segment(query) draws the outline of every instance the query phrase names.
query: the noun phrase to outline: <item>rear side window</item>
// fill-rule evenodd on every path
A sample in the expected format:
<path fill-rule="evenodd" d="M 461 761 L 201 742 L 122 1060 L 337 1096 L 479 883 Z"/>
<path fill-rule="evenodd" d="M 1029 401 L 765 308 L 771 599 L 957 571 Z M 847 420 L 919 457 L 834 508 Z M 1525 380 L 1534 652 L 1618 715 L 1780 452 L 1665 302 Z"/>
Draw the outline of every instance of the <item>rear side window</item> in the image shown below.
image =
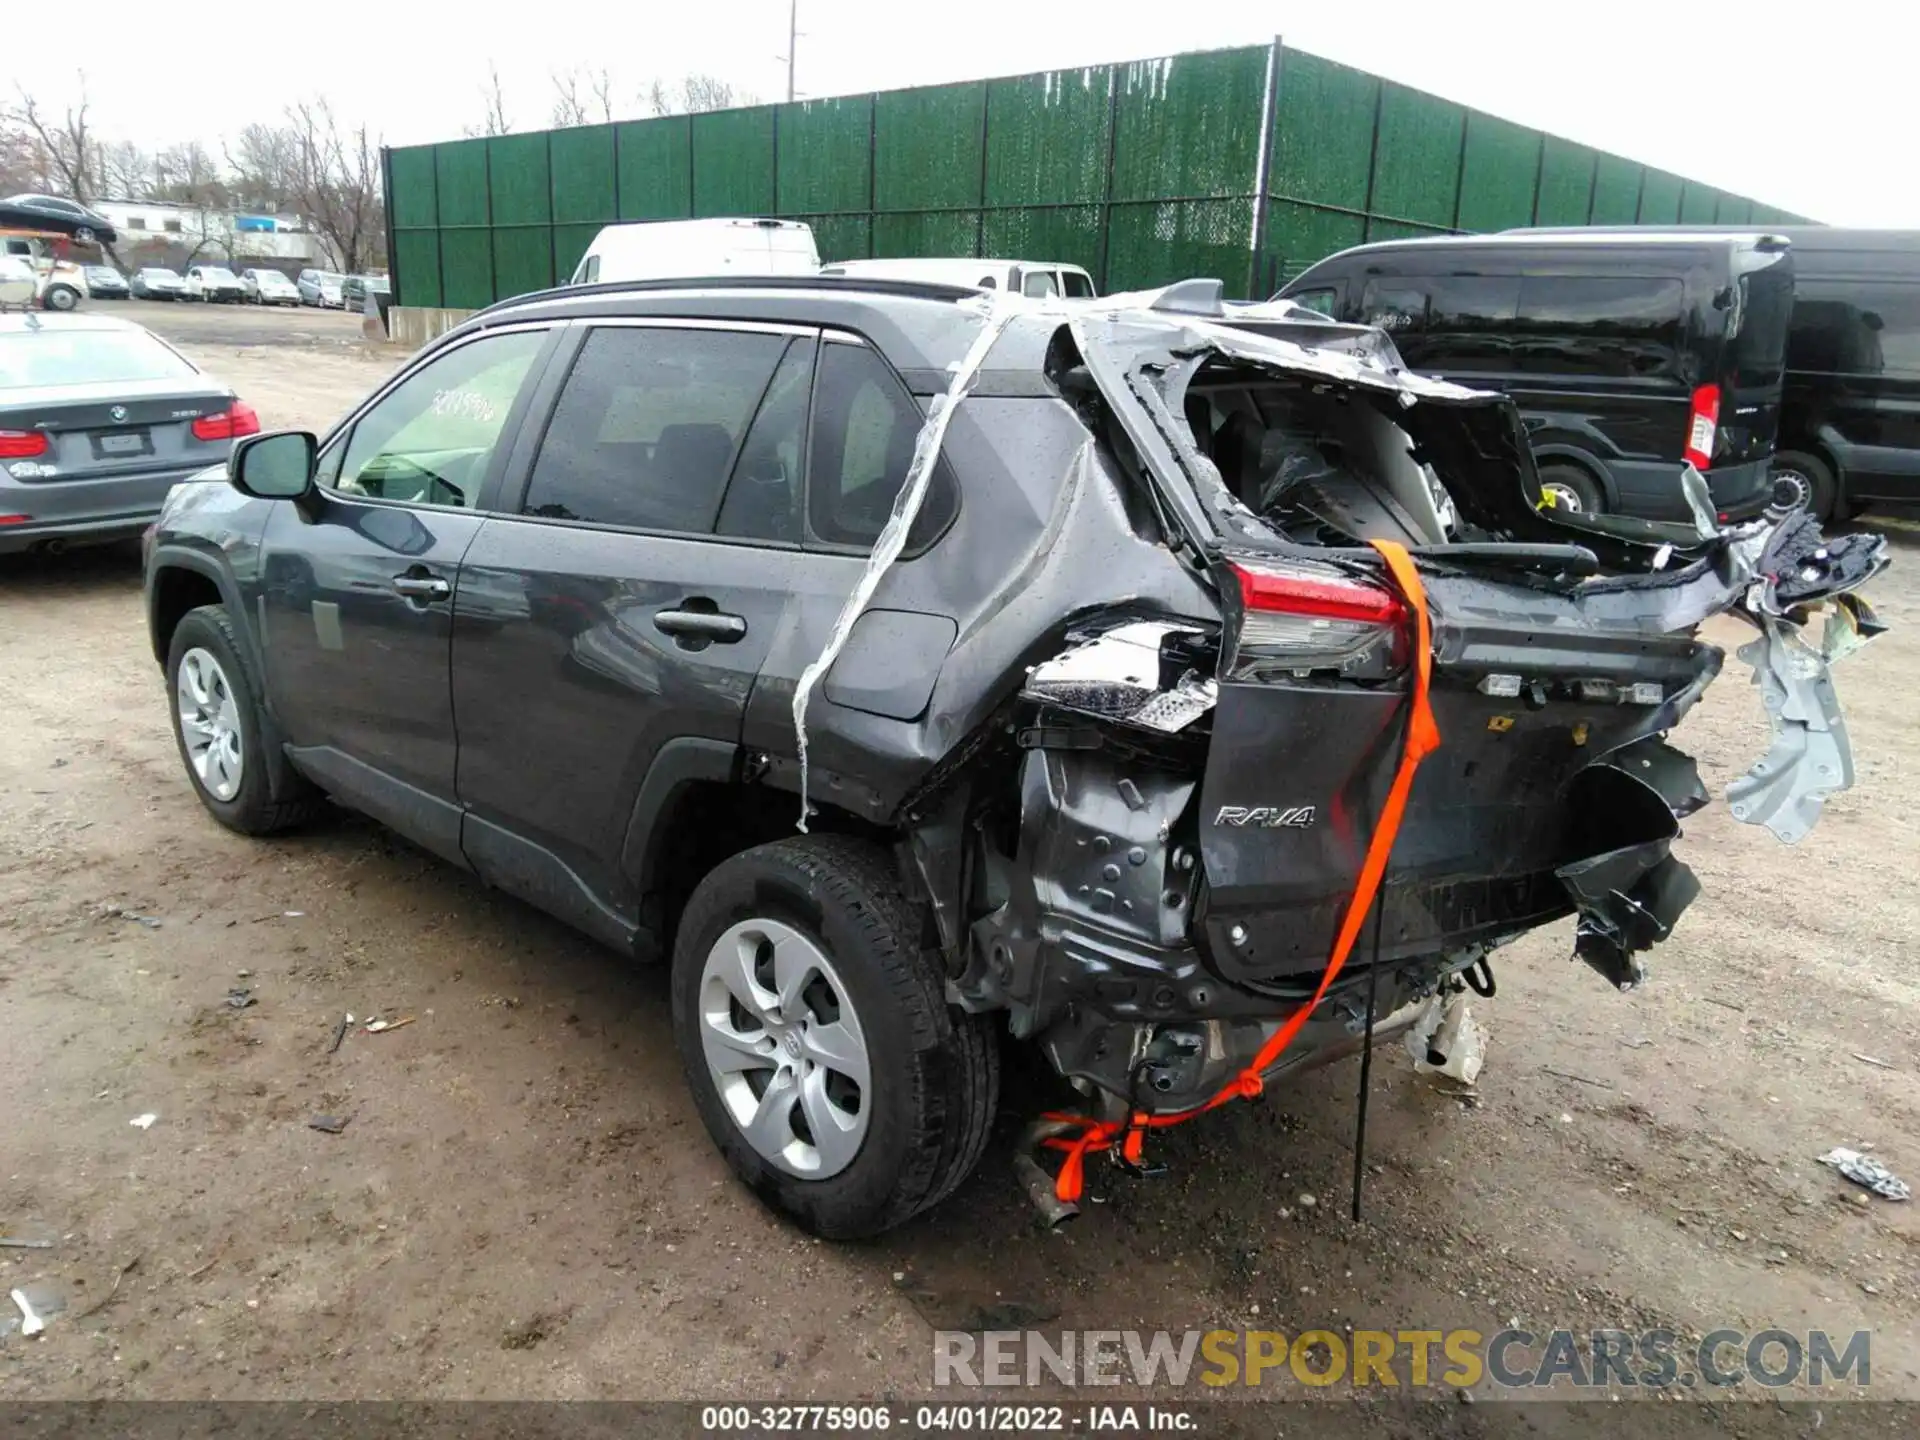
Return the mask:
<path fill-rule="evenodd" d="M 1678 378 L 1682 373 L 1679 356 L 1686 339 L 1684 284 L 1677 277 L 1563 276 L 1525 276 L 1520 283 L 1515 321 L 1515 368 L 1532 373 L 1583 375 L 1621 378 L 1644 377 Z"/>
<path fill-rule="evenodd" d="M 1821 281 L 1801 279 L 1796 282 L 1788 363 L 1793 370 L 1832 374 L 1872 375 L 1886 373 L 1920 378 L 1920 286 L 1879 281 Z"/>
<path fill-rule="evenodd" d="M 1361 323 L 1384 329 L 1399 339 L 1403 335 L 1424 329 L 1426 319 L 1427 288 L 1417 281 L 1374 279 L 1368 281 L 1363 293 Z"/>
<path fill-rule="evenodd" d="M 550 518 L 692 534 L 712 534 L 740 445 L 789 345 L 789 337 L 774 334 L 650 327 L 602 327 L 591 332 L 564 386 L 535 461 L 524 505 L 526 513 Z"/>
<path fill-rule="evenodd" d="M 809 522 L 813 537 L 830 545 L 870 548 L 885 525 L 908 470 L 925 416 L 885 361 L 863 344 L 831 343 L 823 346 L 817 374 L 808 481 Z M 936 467 L 931 488 L 907 539 L 908 551 L 920 549 L 943 530 L 957 509 L 957 492 L 944 462 Z"/>
<path fill-rule="evenodd" d="M 1502 372 L 1513 368 L 1512 336 L 1522 282 L 1518 276 L 1447 275 L 1431 278 L 1425 334 L 1402 345 L 1403 357 L 1413 366 L 1459 372 L 1475 371 Z"/>

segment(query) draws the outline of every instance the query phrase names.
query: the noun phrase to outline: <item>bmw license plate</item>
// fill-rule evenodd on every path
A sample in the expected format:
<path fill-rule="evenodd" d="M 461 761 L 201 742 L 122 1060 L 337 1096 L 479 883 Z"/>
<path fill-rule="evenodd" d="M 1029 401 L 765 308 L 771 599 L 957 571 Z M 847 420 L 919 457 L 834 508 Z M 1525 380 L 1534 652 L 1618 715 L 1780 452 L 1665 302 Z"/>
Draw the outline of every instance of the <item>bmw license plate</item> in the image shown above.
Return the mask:
<path fill-rule="evenodd" d="M 93 447 L 97 458 L 102 459 L 153 454 L 149 432 L 143 428 L 96 433 L 93 437 Z"/>

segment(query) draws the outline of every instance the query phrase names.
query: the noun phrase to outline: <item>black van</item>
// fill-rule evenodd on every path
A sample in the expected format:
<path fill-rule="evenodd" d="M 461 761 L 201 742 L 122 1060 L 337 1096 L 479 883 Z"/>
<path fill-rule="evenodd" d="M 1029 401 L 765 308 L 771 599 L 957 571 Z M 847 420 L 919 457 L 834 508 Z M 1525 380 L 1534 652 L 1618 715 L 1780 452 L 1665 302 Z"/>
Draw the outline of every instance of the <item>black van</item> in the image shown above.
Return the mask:
<path fill-rule="evenodd" d="M 1310 267 L 1285 287 L 1280 295 L 1335 318 L 1388 329 L 1409 366 L 1477 388 L 1509 392 L 1523 413 L 1534 449 L 1543 493 L 1565 508 L 1671 521 L 1690 517 L 1679 476 L 1689 460 L 1706 478 L 1721 521 L 1744 519 L 1767 508 L 1772 488 L 1769 471 L 1782 395 L 1785 345 L 1793 292 L 1793 257 L 1786 239 L 1753 233 L 1692 235 L 1652 232 L 1518 233 L 1384 242 L 1343 251 Z"/>

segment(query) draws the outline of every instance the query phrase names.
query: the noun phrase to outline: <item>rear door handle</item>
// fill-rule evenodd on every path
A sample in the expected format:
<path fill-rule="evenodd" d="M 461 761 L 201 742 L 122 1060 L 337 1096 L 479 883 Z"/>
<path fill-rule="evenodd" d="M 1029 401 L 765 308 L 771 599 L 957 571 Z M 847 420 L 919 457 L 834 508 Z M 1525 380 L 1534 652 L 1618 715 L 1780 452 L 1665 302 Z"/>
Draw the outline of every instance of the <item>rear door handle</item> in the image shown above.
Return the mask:
<path fill-rule="evenodd" d="M 397 593 L 410 599 L 429 601 L 445 600 L 451 596 L 451 585 L 446 579 L 427 574 L 411 571 L 392 577 L 391 584 Z"/>
<path fill-rule="evenodd" d="M 682 640 L 695 640 L 722 643 L 734 643 L 745 637 L 748 627 L 742 616 L 705 610 L 671 609 L 657 612 L 654 625 L 661 631 Z"/>

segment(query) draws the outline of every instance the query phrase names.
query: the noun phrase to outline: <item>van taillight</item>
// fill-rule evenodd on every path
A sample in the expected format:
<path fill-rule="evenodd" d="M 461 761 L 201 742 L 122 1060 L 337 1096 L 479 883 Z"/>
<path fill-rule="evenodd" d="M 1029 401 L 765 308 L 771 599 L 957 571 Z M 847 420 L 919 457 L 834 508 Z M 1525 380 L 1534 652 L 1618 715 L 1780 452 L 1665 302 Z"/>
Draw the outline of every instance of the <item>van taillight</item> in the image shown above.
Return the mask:
<path fill-rule="evenodd" d="M 1233 668 L 1235 679 L 1332 669 L 1357 671 L 1368 656 L 1390 668 L 1404 627 L 1405 607 L 1391 591 L 1328 566 L 1305 562 L 1234 562 L 1230 567 L 1240 587 L 1243 610 Z"/>
<path fill-rule="evenodd" d="M 0 429 L 0 459 L 25 459 L 45 454 L 49 448 L 48 436 L 38 431 L 17 431 Z"/>
<path fill-rule="evenodd" d="M 1720 408 L 1720 391 L 1719 386 L 1710 384 L 1698 387 L 1693 393 L 1687 443 L 1682 457 L 1700 471 L 1706 471 L 1711 465 Z"/>

